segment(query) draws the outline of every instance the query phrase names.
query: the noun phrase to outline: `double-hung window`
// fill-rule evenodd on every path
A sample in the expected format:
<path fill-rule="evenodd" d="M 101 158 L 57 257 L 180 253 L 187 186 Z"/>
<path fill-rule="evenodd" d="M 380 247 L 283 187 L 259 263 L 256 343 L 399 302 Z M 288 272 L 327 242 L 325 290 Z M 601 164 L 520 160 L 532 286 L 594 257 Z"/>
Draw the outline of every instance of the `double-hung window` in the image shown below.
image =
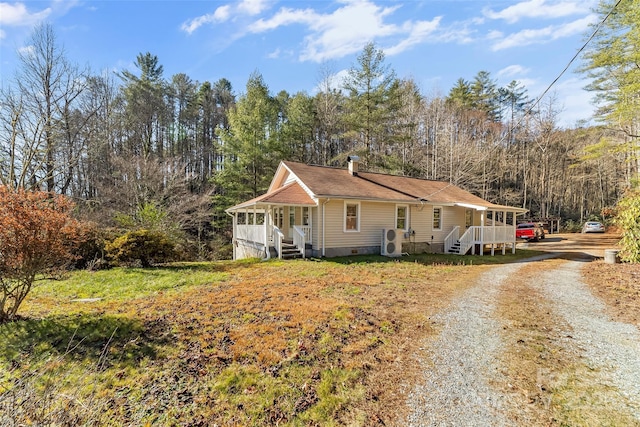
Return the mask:
<path fill-rule="evenodd" d="M 404 205 L 398 205 L 396 208 L 396 228 L 401 229 L 407 231 L 409 222 L 408 219 L 408 206 Z"/>
<path fill-rule="evenodd" d="M 344 232 L 358 232 L 360 225 L 360 204 L 356 202 L 345 202 L 345 213 Z"/>
<path fill-rule="evenodd" d="M 433 210 L 433 222 L 432 226 L 433 230 L 441 230 L 442 228 L 442 208 L 440 207 L 434 207 Z"/>

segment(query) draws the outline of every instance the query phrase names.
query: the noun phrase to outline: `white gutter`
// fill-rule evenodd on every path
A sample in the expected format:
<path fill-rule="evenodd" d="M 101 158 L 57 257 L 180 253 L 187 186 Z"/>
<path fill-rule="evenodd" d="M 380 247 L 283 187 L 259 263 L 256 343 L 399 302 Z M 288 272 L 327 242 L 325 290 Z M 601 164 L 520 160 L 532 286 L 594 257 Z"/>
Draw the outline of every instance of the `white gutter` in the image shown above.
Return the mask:
<path fill-rule="evenodd" d="M 326 226 L 325 219 L 325 209 L 326 211 L 325 204 L 327 203 L 332 199 L 328 198 L 322 203 L 322 250 L 321 255 L 324 259 L 325 255 L 325 230 Z"/>
<path fill-rule="evenodd" d="M 236 216 L 227 211 L 225 211 L 227 214 L 233 218 L 232 231 L 232 236 L 233 236 L 232 240 L 233 260 L 236 260 L 236 247 L 235 243 L 236 239 Z"/>

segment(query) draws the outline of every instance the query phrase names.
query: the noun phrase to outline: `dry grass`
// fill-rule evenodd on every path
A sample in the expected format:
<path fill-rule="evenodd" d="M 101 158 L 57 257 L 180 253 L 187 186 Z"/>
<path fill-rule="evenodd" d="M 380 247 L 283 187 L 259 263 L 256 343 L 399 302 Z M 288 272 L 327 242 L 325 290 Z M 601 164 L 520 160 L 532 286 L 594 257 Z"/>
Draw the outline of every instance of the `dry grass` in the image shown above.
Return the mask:
<path fill-rule="evenodd" d="M 640 328 L 640 264 L 630 264 L 626 263 L 616 264 L 606 264 L 602 261 L 592 262 L 586 270 L 585 268 L 584 280 L 590 287 L 593 293 L 606 302 L 610 314 L 619 321 L 634 324 Z"/>
<path fill-rule="evenodd" d="M 559 374 L 570 367 L 572 360 L 567 350 L 559 343 L 561 330 L 568 328 L 561 318 L 553 314 L 549 303 L 529 284 L 533 277 L 540 274 L 540 263 L 524 266 L 518 273 L 520 280 L 506 282 L 501 290 L 496 310 L 496 316 L 504 321 L 503 338 L 506 343 L 506 347 L 501 359 L 509 383 L 502 385 L 503 391 L 510 397 L 509 402 L 514 410 L 511 415 L 516 425 L 553 425 L 554 421 L 552 382 Z"/>
<path fill-rule="evenodd" d="M 572 342 L 571 329 L 564 319 L 555 314 L 550 301 L 532 286 L 532 279 L 540 274 L 541 269 L 555 268 L 565 261 L 557 258 L 523 267 L 518 274 L 523 280 L 507 283 L 502 290 L 496 314 L 505 322 L 503 335 L 507 345 L 501 359 L 509 382 L 501 388 L 510 396 L 512 418 L 517 425 L 544 426 L 621 426 L 636 425 L 636 420 L 628 414 L 618 412 L 608 399 L 610 390 L 607 385 L 601 383 L 597 373 L 583 357 L 584 351 Z"/>
<path fill-rule="evenodd" d="M 44 285 L 34 292 L 22 312 L 23 320 L 0 326 L 5 345 L 0 351 L 0 365 L 6 372 L 0 379 L 0 408 L 5 409 L 6 422 L 28 422 L 35 417 L 20 411 L 6 412 L 7 408 L 26 407 L 12 402 L 33 402 L 34 411 L 47 399 L 54 400 L 39 416 L 40 423 L 65 420 L 54 416 L 63 412 L 78 425 L 213 425 L 390 425 L 403 416 L 406 389 L 420 373 L 413 360 L 422 339 L 431 333 L 429 317 L 447 305 L 457 293 L 467 288 L 481 269 L 462 265 L 426 265 L 420 262 L 404 262 L 355 258 L 344 262 L 307 261 L 255 263 L 221 263 L 150 270 L 98 272 Z M 90 303 L 72 302 L 73 298 L 99 296 L 104 299 Z M 145 279 L 132 279 L 131 274 L 143 274 Z"/>

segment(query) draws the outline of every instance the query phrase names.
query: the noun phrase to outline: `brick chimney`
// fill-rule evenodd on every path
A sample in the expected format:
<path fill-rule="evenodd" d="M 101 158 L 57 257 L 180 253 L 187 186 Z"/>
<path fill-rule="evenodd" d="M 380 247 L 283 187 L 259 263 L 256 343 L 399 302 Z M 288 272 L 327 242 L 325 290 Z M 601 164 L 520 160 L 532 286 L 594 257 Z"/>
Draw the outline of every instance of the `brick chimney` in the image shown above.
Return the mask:
<path fill-rule="evenodd" d="M 347 157 L 348 163 L 348 169 L 350 174 L 354 176 L 357 176 L 358 172 L 359 158 L 358 156 L 353 155 Z"/>

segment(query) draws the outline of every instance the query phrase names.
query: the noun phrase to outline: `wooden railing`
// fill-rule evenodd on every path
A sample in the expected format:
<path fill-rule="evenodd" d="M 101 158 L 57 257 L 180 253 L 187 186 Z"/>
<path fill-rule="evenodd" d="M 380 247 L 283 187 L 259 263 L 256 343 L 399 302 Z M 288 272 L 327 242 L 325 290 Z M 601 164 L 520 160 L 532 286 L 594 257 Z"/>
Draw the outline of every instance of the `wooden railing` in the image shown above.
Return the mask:
<path fill-rule="evenodd" d="M 294 229 L 299 229 L 304 235 L 304 242 L 307 243 L 312 243 L 312 227 L 309 225 L 296 225 L 295 224 Z"/>
<path fill-rule="evenodd" d="M 460 243 L 460 247 L 459 254 L 463 255 L 467 253 L 470 248 L 473 248 L 474 244 L 481 241 L 482 237 L 482 227 L 474 226 L 470 226 L 465 232 L 459 239 Z"/>
<path fill-rule="evenodd" d="M 302 226 L 293 226 L 293 244 L 297 247 L 301 254 L 303 258 L 305 258 L 306 252 L 306 242 L 307 240 L 305 230 Z M 309 229 L 310 232 L 310 226 Z"/>
<path fill-rule="evenodd" d="M 475 245 L 510 243 L 515 243 L 515 231 L 513 226 L 473 226 L 468 228 L 462 236 L 453 239 L 454 236 L 458 236 L 458 232 L 459 227 L 455 227 L 452 231 L 445 239 L 445 252 L 448 252 L 451 247 L 459 240 L 460 246 L 459 254 L 466 254 L 469 249 L 472 248 L 472 254 L 475 254 Z M 479 253 L 482 255 L 482 251 Z"/>
<path fill-rule="evenodd" d="M 278 227 L 274 226 L 273 227 L 273 241 L 275 249 L 277 254 L 280 259 L 282 258 L 282 244 L 284 237 L 284 235 Z"/>
<path fill-rule="evenodd" d="M 236 226 L 236 238 L 239 239 L 254 242 L 261 243 L 266 245 L 265 238 L 265 230 L 264 225 L 243 225 L 245 224 Z"/>
<path fill-rule="evenodd" d="M 460 227 L 459 226 L 455 226 L 449 234 L 445 237 L 444 244 L 444 253 L 449 253 L 449 251 L 457 242 L 459 238 L 459 231 Z"/>

